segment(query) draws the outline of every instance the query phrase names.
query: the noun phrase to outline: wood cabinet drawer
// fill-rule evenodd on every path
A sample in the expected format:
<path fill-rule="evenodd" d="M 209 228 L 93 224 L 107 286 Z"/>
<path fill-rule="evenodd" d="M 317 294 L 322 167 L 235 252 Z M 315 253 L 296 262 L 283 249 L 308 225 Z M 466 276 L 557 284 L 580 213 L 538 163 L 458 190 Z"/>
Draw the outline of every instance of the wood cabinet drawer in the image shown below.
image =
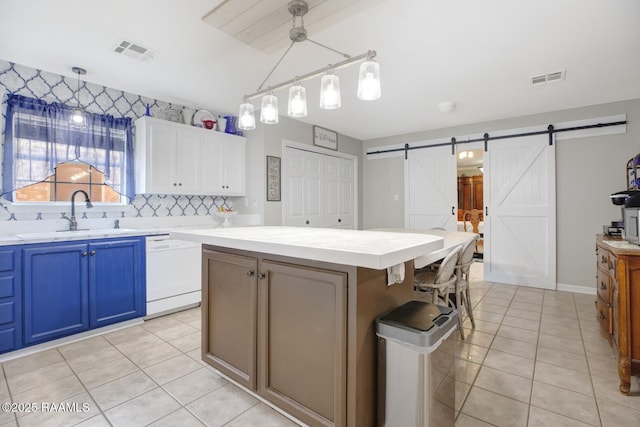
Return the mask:
<path fill-rule="evenodd" d="M 611 336 L 613 332 L 612 315 L 612 305 L 604 301 L 598 296 L 596 302 L 596 317 L 600 324 L 601 329 L 601 333 L 606 339 L 611 340 Z"/>
<path fill-rule="evenodd" d="M 600 247 L 597 247 L 596 251 L 598 268 L 605 270 L 605 271 L 608 270 L 609 258 L 609 252 Z"/>
<path fill-rule="evenodd" d="M 597 277 L 597 293 L 600 298 L 606 303 L 612 303 L 612 283 L 610 275 L 598 268 Z"/>

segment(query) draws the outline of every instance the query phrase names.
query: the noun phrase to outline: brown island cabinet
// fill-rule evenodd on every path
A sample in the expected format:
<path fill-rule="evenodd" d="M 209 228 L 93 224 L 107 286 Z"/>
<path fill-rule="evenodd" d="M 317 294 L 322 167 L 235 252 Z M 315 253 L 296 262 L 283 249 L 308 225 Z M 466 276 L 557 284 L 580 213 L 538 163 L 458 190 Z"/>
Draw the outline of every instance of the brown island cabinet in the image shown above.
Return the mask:
<path fill-rule="evenodd" d="M 204 361 L 241 386 L 299 420 L 311 426 L 377 426 L 378 399 L 376 318 L 413 298 L 413 258 L 442 249 L 443 239 L 437 236 L 369 231 L 275 227 L 250 227 L 236 229 L 197 230 L 173 233 L 174 238 L 203 242 L 202 355 Z M 404 264 L 405 273 L 402 282 L 388 286 L 387 267 Z"/>

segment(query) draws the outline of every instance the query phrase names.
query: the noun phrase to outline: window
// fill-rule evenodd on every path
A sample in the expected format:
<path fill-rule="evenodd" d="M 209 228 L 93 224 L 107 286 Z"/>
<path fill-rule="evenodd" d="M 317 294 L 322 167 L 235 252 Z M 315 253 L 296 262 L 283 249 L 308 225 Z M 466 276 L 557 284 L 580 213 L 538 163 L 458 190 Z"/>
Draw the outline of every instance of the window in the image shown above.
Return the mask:
<path fill-rule="evenodd" d="M 7 103 L 3 165 L 3 196 L 10 200 L 23 202 L 68 201 L 72 192 L 78 189 L 86 190 L 94 201 L 119 203 L 122 195 L 133 199 L 133 156 L 131 118 L 116 118 L 107 115 L 87 114 L 88 124 L 81 128 L 73 127 L 69 120 L 72 108 L 56 103 L 48 104 L 43 101 L 10 94 Z"/>
<path fill-rule="evenodd" d="M 44 181 L 19 188 L 15 191 L 15 201 L 22 202 L 32 202 L 69 201 L 73 192 L 80 189 L 86 191 L 92 202 L 121 203 L 121 195 L 105 183 L 105 175 L 92 166 L 81 162 L 68 162 L 58 164 L 53 175 L 47 177 Z"/>

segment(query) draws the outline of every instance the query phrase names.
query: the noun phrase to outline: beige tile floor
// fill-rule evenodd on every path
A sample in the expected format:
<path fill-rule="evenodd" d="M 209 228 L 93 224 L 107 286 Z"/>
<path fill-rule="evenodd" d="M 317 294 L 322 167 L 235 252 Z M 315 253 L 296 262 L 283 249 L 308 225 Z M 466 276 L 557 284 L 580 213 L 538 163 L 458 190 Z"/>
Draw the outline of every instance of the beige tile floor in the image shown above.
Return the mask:
<path fill-rule="evenodd" d="M 455 426 L 528 426 L 532 427 L 585 426 L 640 426 L 640 382 L 637 377 L 632 380 L 632 396 L 622 396 L 618 390 L 617 365 L 610 346 L 599 334 L 599 326 L 595 317 L 594 296 L 567 292 L 550 291 L 482 282 L 482 263 L 475 263 L 472 270 L 471 296 L 476 327 L 473 331 L 469 320 L 465 320 L 466 341 L 458 343 L 456 379 L 456 406 L 459 411 Z"/>
<path fill-rule="evenodd" d="M 599 335 L 593 307 L 593 296 L 495 284 L 482 281 L 481 264 L 474 264 L 472 272 L 472 298 L 476 320 L 476 330 L 467 329 L 467 340 L 458 344 L 456 402 L 458 413 L 456 426 L 640 426 L 640 383 L 634 378 L 632 397 L 619 394 L 616 365 L 608 345 Z M 291 421 L 223 379 L 200 360 L 200 309 L 190 309 L 100 336 L 87 339 L 3 363 L 0 381 L 0 402 L 32 403 L 63 402 L 73 410 L 62 412 L 13 413 L 0 411 L 0 426 L 218 426 L 296 426 Z"/>

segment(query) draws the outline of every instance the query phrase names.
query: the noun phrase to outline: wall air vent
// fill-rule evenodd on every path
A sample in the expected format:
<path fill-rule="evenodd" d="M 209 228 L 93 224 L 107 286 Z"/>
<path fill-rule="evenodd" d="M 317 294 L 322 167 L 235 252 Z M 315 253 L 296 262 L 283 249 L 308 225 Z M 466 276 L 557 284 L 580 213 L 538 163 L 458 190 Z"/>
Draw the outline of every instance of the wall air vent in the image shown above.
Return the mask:
<path fill-rule="evenodd" d="M 143 62 L 149 61 L 155 57 L 156 53 L 152 50 L 138 43 L 136 43 L 126 40 L 122 39 L 114 46 L 113 51 Z"/>
<path fill-rule="evenodd" d="M 531 82 L 532 86 L 537 86 L 549 83 L 553 83 L 557 82 L 564 81 L 566 73 L 566 70 L 559 71 L 550 73 L 531 77 Z"/>

